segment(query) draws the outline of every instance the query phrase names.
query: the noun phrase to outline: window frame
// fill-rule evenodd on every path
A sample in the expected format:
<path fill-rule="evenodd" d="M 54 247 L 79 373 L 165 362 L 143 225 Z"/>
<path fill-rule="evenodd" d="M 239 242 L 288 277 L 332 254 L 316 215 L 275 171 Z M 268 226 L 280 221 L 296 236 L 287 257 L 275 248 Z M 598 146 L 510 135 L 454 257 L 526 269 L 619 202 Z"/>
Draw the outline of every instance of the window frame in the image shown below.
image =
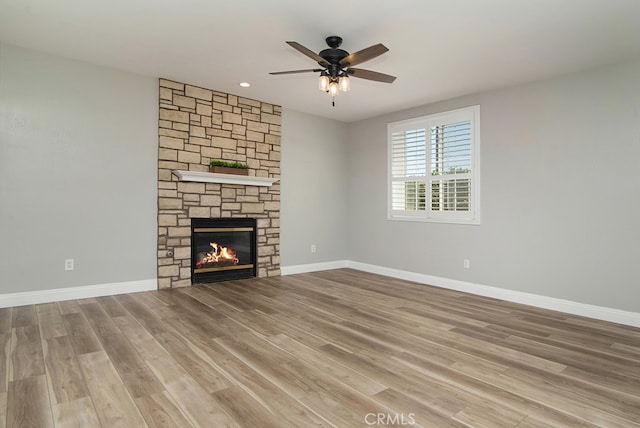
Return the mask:
<path fill-rule="evenodd" d="M 388 195 L 387 200 L 388 220 L 414 221 L 461 224 L 480 224 L 480 105 L 475 105 L 462 108 L 390 123 L 387 124 L 387 139 Z M 431 128 L 437 126 L 449 125 L 470 121 L 470 173 L 435 176 L 431 176 Z M 425 152 L 426 160 L 425 175 L 416 176 L 402 175 L 393 177 L 393 133 L 415 131 L 425 129 Z M 458 175 L 461 179 L 469 178 L 470 182 L 469 203 L 469 211 L 441 211 L 432 209 L 431 185 L 434 180 L 441 180 L 445 177 L 458 178 Z M 425 183 L 425 209 L 407 210 L 393 210 L 393 184 L 400 182 L 412 182 Z"/>

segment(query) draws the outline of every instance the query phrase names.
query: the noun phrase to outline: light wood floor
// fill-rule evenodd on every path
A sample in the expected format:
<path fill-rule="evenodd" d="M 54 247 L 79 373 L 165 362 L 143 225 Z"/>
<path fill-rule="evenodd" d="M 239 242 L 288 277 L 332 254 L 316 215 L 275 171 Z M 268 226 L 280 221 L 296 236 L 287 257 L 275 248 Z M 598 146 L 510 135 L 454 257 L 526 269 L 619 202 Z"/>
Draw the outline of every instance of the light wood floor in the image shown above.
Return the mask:
<path fill-rule="evenodd" d="M 0 350 L 0 426 L 66 427 L 219 426 L 265 427 L 370 426 L 572 427 L 577 426 L 627 427 L 640 426 L 640 330 L 345 269 L 267 279 L 254 279 L 181 289 L 0 309 Z"/>

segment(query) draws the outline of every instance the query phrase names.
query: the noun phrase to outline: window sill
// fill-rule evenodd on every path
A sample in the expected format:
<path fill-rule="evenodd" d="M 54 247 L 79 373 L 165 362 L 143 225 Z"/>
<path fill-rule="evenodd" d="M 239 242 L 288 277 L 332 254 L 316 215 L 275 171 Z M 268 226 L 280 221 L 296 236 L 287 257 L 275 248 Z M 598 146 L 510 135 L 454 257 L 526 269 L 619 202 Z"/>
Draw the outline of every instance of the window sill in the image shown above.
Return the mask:
<path fill-rule="evenodd" d="M 434 217 L 412 216 L 390 215 L 386 218 L 391 221 L 404 221 L 413 222 L 449 224 L 474 225 L 480 225 L 481 223 L 479 218 L 468 219 L 462 218 L 440 218 Z"/>

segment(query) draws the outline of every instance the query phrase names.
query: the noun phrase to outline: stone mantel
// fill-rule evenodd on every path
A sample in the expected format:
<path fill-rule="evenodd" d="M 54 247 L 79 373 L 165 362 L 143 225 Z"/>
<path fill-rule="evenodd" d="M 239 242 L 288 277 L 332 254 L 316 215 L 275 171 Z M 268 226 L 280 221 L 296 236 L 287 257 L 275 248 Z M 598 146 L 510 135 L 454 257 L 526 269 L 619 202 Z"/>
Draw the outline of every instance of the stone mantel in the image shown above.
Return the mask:
<path fill-rule="evenodd" d="M 230 184 L 253 186 L 273 186 L 271 185 L 279 180 L 279 178 L 248 176 L 228 174 L 213 173 L 197 171 L 173 170 L 173 174 L 181 181 L 213 183 Z"/>

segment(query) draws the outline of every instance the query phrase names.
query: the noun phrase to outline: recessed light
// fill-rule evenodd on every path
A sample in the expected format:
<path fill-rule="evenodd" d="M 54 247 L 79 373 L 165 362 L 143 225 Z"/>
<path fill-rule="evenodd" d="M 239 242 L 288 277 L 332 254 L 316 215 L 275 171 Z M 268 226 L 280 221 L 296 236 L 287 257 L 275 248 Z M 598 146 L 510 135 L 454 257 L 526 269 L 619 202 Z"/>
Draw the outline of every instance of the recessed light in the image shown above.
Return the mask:
<path fill-rule="evenodd" d="M 251 86 L 250 83 L 246 82 L 241 82 L 239 85 L 244 88 L 247 88 Z"/>

